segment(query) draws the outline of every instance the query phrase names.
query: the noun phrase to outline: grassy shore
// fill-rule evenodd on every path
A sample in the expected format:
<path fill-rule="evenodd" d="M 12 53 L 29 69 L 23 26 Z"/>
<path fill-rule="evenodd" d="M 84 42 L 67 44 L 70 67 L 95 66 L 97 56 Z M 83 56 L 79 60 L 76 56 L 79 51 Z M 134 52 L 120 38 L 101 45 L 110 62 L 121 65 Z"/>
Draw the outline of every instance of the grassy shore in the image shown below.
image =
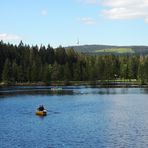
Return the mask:
<path fill-rule="evenodd" d="M 6 83 L 2 82 L 1 81 L 0 86 L 82 86 L 80 85 L 88 86 L 105 87 L 148 87 L 148 83 L 142 83 L 141 81 L 135 80 L 121 80 L 117 79 L 119 80 L 105 80 L 89 81 L 53 81 L 45 83 L 46 82 L 33 82 L 35 83 L 29 82 L 22 83 L 14 82 L 16 83 L 12 82 L 8 82 Z"/>

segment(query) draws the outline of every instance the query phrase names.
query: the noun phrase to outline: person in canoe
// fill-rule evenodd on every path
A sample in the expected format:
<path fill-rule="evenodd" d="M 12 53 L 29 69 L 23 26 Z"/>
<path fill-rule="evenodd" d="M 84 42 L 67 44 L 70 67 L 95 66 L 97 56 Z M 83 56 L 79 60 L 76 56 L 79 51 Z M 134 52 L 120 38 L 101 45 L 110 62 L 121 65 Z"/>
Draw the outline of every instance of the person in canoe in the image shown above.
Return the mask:
<path fill-rule="evenodd" d="M 41 105 L 38 107 L 38 111 L 42 111 L 46 109 L 43 107 L 45 106 Z"/>
<path fill-rule="evenodd" d="M 46 116 L 47 114 L 47 112 L 43 105 L 41 105 L 37 108 L 36 115 L 42 116 Z"/>

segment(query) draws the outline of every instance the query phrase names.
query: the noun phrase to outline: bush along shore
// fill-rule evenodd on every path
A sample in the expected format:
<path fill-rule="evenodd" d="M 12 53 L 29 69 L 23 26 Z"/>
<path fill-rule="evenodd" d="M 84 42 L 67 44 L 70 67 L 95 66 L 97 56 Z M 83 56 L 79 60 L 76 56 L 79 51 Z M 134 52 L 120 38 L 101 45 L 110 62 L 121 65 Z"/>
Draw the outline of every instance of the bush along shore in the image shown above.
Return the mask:
<path fill-rule="evenodd" d="M 132 88 L 137 87 L 143 87 L 148 88 L 148 84 L 143 84 L 142 82 L 134 80 L 135 81 L 130 80 L 130 81 L 125 80 L 123 81 L 115 81 L 112 80 L 108 81 L 52 81 L 47 83 L 45 82 L 36 82 L 32 83 L 28 82 L 20 83 L 21 82 L 17 83 L 19 82 L 13 83 L 15 82 L 10 82 L 6 83 L 2 82 L 0 84 L 1 87 L 6 86 L 81 86 L 98 87 L 134 87 Z"/>

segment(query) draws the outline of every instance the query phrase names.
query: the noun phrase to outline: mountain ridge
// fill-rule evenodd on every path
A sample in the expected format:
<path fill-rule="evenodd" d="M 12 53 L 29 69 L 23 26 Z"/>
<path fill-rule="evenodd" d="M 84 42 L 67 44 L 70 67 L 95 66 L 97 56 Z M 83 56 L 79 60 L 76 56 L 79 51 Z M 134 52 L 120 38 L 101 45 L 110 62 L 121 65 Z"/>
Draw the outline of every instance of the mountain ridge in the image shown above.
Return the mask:
<path fill-rule="evenodd" d="M 97 54 L 95 55 L 104 54 L 113 54 L 117 55 L 124 54 L 132 54 L 141 55 L 141 54 L 143 55 L 148 54 L 148 46 L 144 45 L 136 45 L 126 46 L 110 45 L 100 45 L 95 44 L 91 45 L 82 45 L 70 46 L 66 47 L 66 49 L 69 48 L 73 48 L 75 51 L 87 54 Z"/>

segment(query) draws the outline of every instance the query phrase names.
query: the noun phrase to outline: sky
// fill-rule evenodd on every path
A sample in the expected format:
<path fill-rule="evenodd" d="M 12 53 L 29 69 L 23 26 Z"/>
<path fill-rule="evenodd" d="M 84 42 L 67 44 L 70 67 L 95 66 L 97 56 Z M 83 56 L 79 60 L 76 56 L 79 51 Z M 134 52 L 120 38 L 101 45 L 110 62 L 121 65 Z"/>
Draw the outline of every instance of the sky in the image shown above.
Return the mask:
<path fill-rule="evenodd" d="M 148 45 L 148 0 L 0 0 L 0 40 L 11 43 L 18 44 L 22 40 L 25 44 L 36 45 L 34 44 L 42 45 L 40 44 L 46 45 L 50 44 L 52 47 L 77 45 L 79 40 L 80 45 L 92 44 L 115 45 Z"/>

